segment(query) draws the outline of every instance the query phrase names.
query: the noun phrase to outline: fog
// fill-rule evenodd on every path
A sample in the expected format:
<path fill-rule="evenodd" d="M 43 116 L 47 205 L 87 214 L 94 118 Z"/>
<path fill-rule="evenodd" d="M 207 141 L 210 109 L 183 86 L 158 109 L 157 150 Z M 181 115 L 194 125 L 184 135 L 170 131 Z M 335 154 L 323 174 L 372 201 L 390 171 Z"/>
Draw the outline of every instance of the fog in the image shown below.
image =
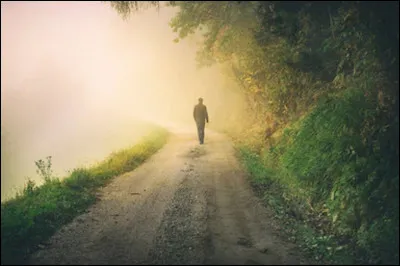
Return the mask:
<path fill-rule="evenodd" d="M 191 110 L 199 97 L 203 97 L 208 108 L 211 124 L 225 119 L 229 109 L 240 101 L 240 97 L 229 80 L 222 74 L 218 67 L 197 70 L 195 59 L 198 37 L 189 38 L 177 44 L 172 41 L 177 37 L 167 24 L 177 10 L 171 8 L 151 9 L 139 12 L 125 22 L 107 3 L 95 2 L 1 2 L 1 195 L 2 200 L 14 194 L 25 182 L 27 176 L 41 183 L 35 172 L 34 161 L 49 156 L 53 156 L 53 169 L 58 176 L 66 176 L 66 171 L 82 165 L 88 165 L 103 159 L 111 152 L 133 144 L 151 129 L 143 121 L 165 125 L 184 126 L 195 129 Z"/>

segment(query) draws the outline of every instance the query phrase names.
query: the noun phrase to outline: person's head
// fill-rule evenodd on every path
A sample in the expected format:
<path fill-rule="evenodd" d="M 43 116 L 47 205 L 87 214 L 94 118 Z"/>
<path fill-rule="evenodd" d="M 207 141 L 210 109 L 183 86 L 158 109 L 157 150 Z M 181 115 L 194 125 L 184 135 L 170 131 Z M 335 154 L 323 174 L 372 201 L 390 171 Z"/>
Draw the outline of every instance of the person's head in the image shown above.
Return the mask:
<path fill-rule="evenodd" d="M 199 104 L 202 104 L 203 102 L 203 98 L 200 97 L 198 100 Z"/>

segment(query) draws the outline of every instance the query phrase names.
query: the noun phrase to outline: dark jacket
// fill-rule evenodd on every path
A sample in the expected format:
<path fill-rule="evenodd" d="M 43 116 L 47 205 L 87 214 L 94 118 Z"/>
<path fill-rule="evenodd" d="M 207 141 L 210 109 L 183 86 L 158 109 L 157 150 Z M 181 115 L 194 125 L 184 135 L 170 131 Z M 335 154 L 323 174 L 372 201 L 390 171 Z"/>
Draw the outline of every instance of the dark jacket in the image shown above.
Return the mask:
<path fill-rule="evenodd" d="M 206 106 L 202 104 L 197 104 L 194 108 L 193 114 L 194 120 L 195 118 L 196 123 L 205 123 L 206 120 L 208 124 L 209 117 L 208 119 L 208 114 Z"/>

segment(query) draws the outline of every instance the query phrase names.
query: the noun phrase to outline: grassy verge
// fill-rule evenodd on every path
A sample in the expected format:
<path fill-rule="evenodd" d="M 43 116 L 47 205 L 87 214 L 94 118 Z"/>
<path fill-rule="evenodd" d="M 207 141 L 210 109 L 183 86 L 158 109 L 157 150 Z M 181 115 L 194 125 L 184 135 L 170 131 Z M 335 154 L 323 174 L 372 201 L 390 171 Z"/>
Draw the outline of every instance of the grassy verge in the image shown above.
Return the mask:
<path fill-rule="evenodd" d="M 96 201 L 96 190 L 105 185 L 114 177 L 126 172 L 133 170 L 162 147 L 166 143 L 168 135 L 166 130 L 159 128 L 146 137 L 138 144 L 126 149 L 113 153 L 101 163 L 88 168 L 75 169 L 68 177 L 62 180 L 55 178 L 46 178 L 46 182 L 41 186 L 36 186 L 31 180 L 26 184 L 23 191 L 14 198 L 1 204 L 1 264 L 20 264 L 34 251 L 51 236 L 63 225 L 70 222 L 73 218 L 82 213 L 92 204 Z"/>
<path fill-rule="evenodd" d="M 291 239 L 295 239 L 297 243 L 319 261 L 338 264 L 399 264 L 399 189 L 398 156 L 398 119 L 393 119 L 388 106 L 380 106 L 374 98 L 369 98 L 359 89 L 350 89 L 343 93 L 330 96 L 329 100 L 321 103 L 299 120 L 287 126 L 279 135 L 270 137 L 268 146 L 251 143 L 238 145 L 240 157 L 251 174 L 253 183 L 260 192 L 268 205 L 275 209 L 278 218 L 282 219 L 282 224 L 287 224 Z"/>
<path fill-rule="evenodd" d="M 296 200 L 290 196 L 290 188 L 286 187 L 279 179 L 278 173 L 273 169 L 266 167 L 263 162 L 261 156 L 245 146 L 237 146 L 237 154 L 245 168 L 249 172 L 251 177 L 250 182 L 254 190 L 259 197 L 263 199 L 268 208 L 274 210 L 274 218 L 278 220 L 281 227 L 280 234 L 289 241 L 294 242 L 306 255 L 319 264 L 354 264 L 353 256 L 348 249 L 344 249 L 343 243 L 347 243 L 348 240 L 335 237 L 329 229 L 325 217 L 311 212 L 306 203 Z"/>

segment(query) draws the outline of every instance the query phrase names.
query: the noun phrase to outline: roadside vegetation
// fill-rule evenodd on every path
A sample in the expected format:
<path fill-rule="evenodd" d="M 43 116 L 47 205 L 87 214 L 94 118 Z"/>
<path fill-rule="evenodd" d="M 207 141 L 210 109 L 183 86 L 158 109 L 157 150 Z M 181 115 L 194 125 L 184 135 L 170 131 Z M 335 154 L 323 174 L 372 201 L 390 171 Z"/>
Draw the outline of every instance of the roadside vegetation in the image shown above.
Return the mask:
<path fill-rule="evenodd" d="M 96 201 L 96 193 L 98 189 L 107 184 L 114 177 L 133 170 L 161 148 L 167 141 L 168 133 L 165 129 L 155 128 L 152 132 L 135 145 L 126 149 L 112 153 L 108 158 L 98 164 L 85 168 L 74 169 L 68 177 L 61 179 L 54 176 L 51 169 L 51 157 L 36 161 L 37 171 L 44 180 L 44 185 L 36 186 L 34 181 L 29 180 L 21 192 L 15 197 L 1 204 L 1 264 L 22 264 L 28 255 L 39 248 L 62 226 L 70 222 L 77 216 L 85 212 L 88 207 Z"/>
<path fill-rule="evenodd" d="M 286 231 L 292 232 L 291 239 L 297 242 L 317 260 L 337 263 L 376 264 L 399 264 L 399 173 L 398 169 L 399 103 L 399 1 L 331 1 L 327 2 L 285 1 L 169 1 L 169 5 L 180 8 L 169 24 L 177 34 L 176 43 L 192 34 L 202 32 L 204 41 L 198 52 L 198 62 L 200 66 L 220 65 L 225 67 L 226 74 L 237 82 L 248 104 L 245 120 L 238 117 L 236 125 L 223 125 L 235 141 L 241 159 L 252 175 L 252 182 L 268 205 L 276 210 L 277 216 L 291 225 Z M 113 1 L 113 7 L 124 16 L 141 7 L 140 2 L 127 2 Z M 153 1 L 147 4 L 159 5 Z"/>

